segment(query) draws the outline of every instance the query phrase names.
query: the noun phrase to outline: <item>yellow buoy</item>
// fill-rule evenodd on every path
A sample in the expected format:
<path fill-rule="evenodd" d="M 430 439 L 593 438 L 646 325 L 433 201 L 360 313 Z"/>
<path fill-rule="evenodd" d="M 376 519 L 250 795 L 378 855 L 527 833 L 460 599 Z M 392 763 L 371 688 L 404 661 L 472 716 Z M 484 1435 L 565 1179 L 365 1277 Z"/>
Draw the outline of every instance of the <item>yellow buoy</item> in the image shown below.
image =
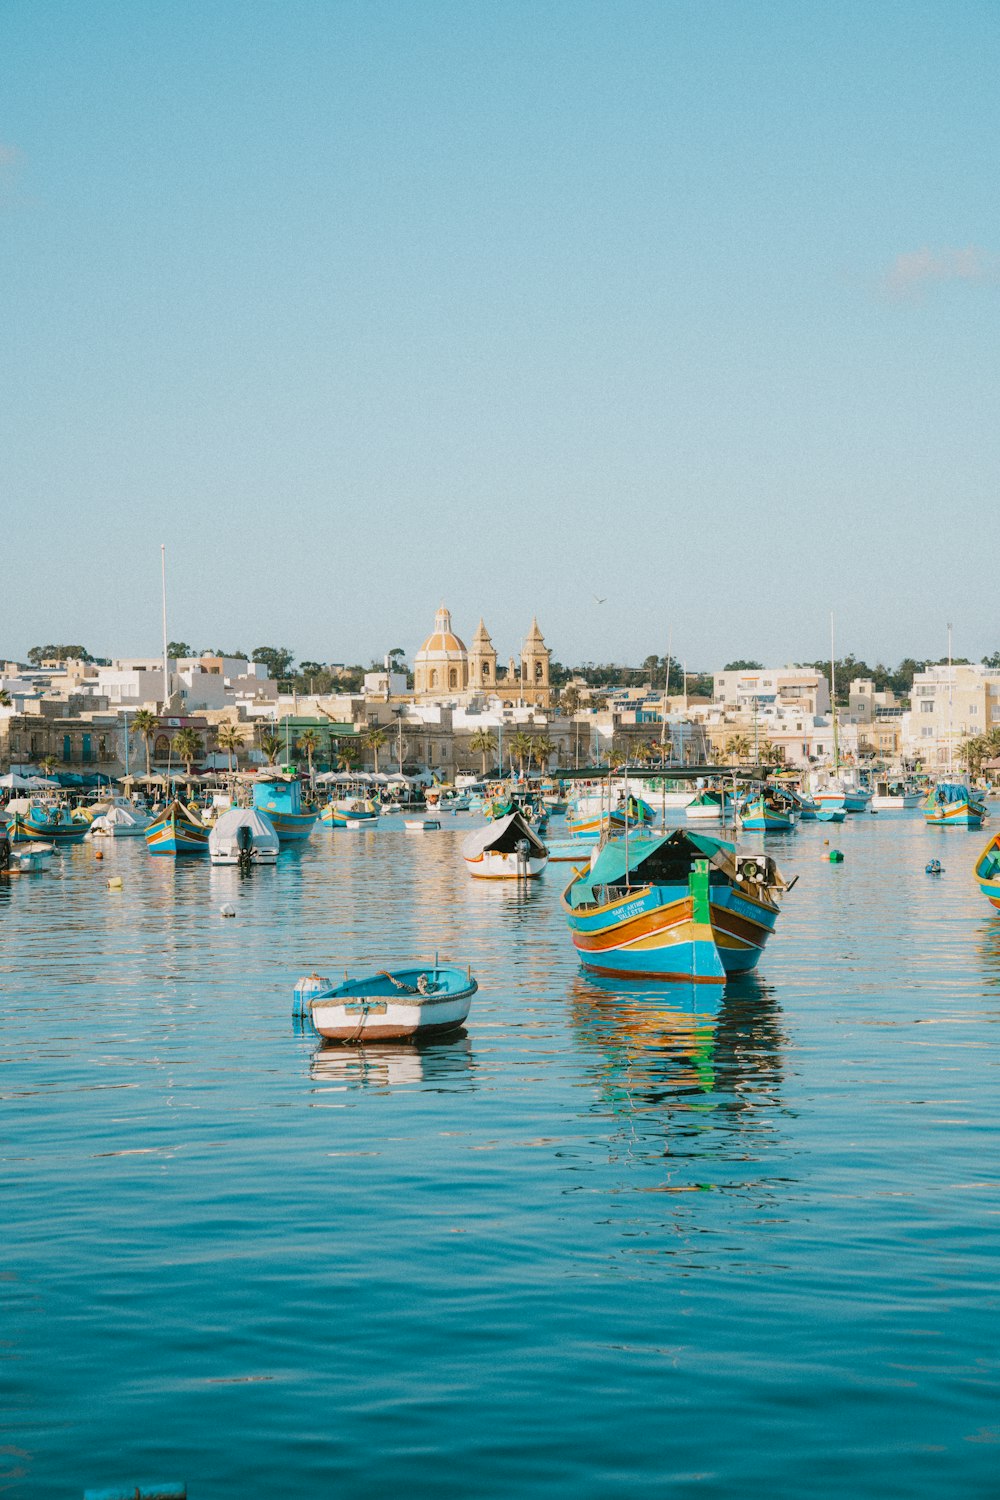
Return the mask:
<path fill-rule="evenodd" d="M 107 885 L 109 890 L 119 890 L 123 888 L 123 882 L 122 877 L 118 876 L 108 878 Z"/>

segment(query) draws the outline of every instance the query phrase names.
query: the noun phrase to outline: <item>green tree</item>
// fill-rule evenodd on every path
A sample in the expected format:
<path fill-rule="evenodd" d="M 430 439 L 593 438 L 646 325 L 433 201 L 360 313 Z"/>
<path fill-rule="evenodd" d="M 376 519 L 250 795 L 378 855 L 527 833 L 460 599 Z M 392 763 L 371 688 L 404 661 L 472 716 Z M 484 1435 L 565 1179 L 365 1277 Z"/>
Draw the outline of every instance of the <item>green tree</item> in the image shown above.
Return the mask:
<path fill-rule="evenodd" d="M 547 771 L 549 762 L 557 747 L 554 741 L 548 736 L 544 734 L 533 740 L 533 750 L 536 763 L 540 771 Z"/>
<path fill-rule="evenodd" d="M 196 731 L 189 727 L 185 727 L 178 732 L 173 741 L 173 748 L 184 763 L 186 772 L 190 775 L 193 762 L 202 755 L 202 742 Z"/>
<path fill-rule="evenodd" d="M 142 736 L 144 744 L 147 777 L 151 775 L 150 763 L 152 743 L 160 721 L 149 709 L 143 708 L 138 710 L 131 722 L 131 728 Z"/>
<path fill-rule="evenodd" d="M 570 683 L 559 691 L 559 705 L 563 713 L 570 717 L 577 712 L 580 706 L 580 694 L 578 688 Z"/>
<path fill-rule="evenodd" d="M 35 646 L 28 651 L 27 658 L 29 663 L 35 666 L 40 666 L 42 661 L 52 659 L 65 660 L 72 659 L 90 662 L 93 658 L 83 645 L 64 645 L 48 644 L 43 646 Z"/>
<path fill-rule="evenodd" d="M 271 732 L 262 735 L 260 743 L 261 749 L 268 759 L 268 764 L 273 766 L 276 762 L 282 747 L 282 741 L 276 734 Z"/>
<path fill-rule="evenodd" d="M 233 763 L 233 756 L 235 752 L 238 767 L 238 753 L 244 744 L 244 733 L 238 726 L 229 722 L 220 724 L 217 733 L 217 743 L 220 749 L 227 753 L 228 759 L 228 768 L 231 774 L 234 768 Z"/>
<path fill-rule="evenodd" d="M 182 642 L 172 641 L 167 643 L 167 657 L 173 660 L 195 657 L 198 653 L 188 643 Z"/>
<path fill-rule="evenodd" d="M 379 772 L 379 753 L 386 743 L 388 736 L 387 730 L 379 725 L 370 725 L 364 735 L 364 742 L 366 747 L 372 751 L 374 762 L 374 769 L 376 776 Z"/>
<path fill-rule="evenodd" d="M 730 759 L 730 763 L 735 763 L 747 759 L 752 751 L 752 742 L 746 734 L 739 733 L 732 736 L 725 743 L 725 753 Z"/>
<path fill-rule="evenodd" d="M 349 743 L 340 746 L 337 759 L 338 769 L 348 773 L 355 769 L 360 757 L 357 745 L 353 743 Z"/>
<path fill-rule="evenodd" d="M 10 693 L 5 689 L 0 689 L 0 706 L 5 707 L 11 706 L 12 700 Z"/>
<path fill-rule="evenodd" d="M 287 648 L 281 648 L 269 646 L 258 646 L 252 653 L 252 662 L 266 665 L 270 677 L 276 680 L 287 678 L 294 659 L 293 652 Z"/>
<path fill-rule="evenodd" d="M 298 735 L 297 742 L 297 748 L 306 754 L 307 759 L 309 780 L 311 786 L 313 781 L 313 756 L 320 744 L 319 735 L 314 729 L 307 728 Z"/>
<path fill-rule="evenodd" d="M 487 772 L 487 758 L 492 756 L 496 749 L 496 741 L 491 731 L 485 728 L 479 728 L 472 735 L 469 742 L 471 751 L 481 756 L 482 764 L 482 775 L 484 779 Z"/>
<path fill-rule="evenodd" d="M 532 738 L 523 731 L 517 731 L 511 738 L 509 746 L 511 752 L 517 760 L 519 770 L 523 772 L 525 760 L 531 756 L 532 750 Z"/>

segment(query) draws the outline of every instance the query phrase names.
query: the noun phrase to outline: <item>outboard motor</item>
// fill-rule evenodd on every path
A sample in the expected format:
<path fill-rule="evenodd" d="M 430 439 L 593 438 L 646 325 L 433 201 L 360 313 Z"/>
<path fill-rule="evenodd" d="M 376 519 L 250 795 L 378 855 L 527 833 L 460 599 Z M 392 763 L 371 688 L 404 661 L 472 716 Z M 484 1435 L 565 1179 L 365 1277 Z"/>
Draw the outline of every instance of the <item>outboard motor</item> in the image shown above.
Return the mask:
<path fill-rule="evenodd" d="M 242 874 L 249 874 L 252 867 L 253 855 L 253 829 L 246 824 L 241 824 L 236 831 L 236 839 L 238 854 L 238 866 Z"/>
<path fill-rule="evenodd" d="M 528 870 L 528 862 L 531 846 L 527 839 L 521 838 L 515 843 L 515 851 L 517 863 L 517 872 L 518 878 L 527 878 Z"/>
<path fill-rule="evenodd" d="M 10 867 L 11 851 L 11 845 L 10 840 L 5 829 L 0 832 L 0 872 L 4 872 L 8 871 Z"/>

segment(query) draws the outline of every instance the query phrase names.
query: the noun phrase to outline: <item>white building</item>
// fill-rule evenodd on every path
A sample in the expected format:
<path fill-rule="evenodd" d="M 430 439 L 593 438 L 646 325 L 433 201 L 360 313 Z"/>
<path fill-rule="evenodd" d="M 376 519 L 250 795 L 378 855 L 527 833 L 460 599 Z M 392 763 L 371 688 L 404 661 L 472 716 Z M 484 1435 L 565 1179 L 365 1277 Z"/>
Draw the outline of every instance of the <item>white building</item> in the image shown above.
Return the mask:
<path fill-rule="evenodd" d="M 755 704 L 760 708 L 774 705 L 793 710 L 798 709 L 807 714 L 822 715 L 829 713 L 831 705 L 827 679 L 821 672 L 811 668 L 788 667 L 738 671 L 725 671 L 713 674 L 714 700 L 728 708 L 749 709 Z"/>

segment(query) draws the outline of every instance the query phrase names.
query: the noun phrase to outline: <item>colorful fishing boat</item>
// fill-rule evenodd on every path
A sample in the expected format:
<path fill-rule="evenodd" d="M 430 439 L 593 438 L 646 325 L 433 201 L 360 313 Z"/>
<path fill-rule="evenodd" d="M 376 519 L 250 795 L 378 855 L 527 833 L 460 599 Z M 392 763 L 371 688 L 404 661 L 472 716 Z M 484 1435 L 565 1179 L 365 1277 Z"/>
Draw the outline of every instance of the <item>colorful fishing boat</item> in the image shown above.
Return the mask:
<path fill-rule="evenodd" d="M 685 818 L 694 821 L 721 821 L 726 803 L 726 792 L 712 788 L 702 788 L 684 810 Z"/>
<path fill-rule="evenodd" d="M 338 987 L 315 973 L 299 980 L 295 987 L 292 1013 L 311 1020 L 316 1032 L 328 1039 L 341 1042 L 410 1038 L 444 1034 L 463 1026 L 478 986 L 470 970 L 435 964 L 431 966 L 380 972 L 366 978 L 348 979 Z"/>
<path fill-rule="evenodd" d="M 929 826 L 943 827 L 948 826 L 978 829 L 989 814 L 985 800 L 963 783 L 943 782 L 931 790 L 923 804 L 925 823 Z"/>
<path fill-rule="evenodd" d="M 981 853 L 975 865 L 975 876 L 981 891 L 987 898 L 993 907 L 1000 910 L 1000 832 L 991 838 Z"/>
<path fill-rule="evenodd" d="M 792 794 L 774 786 L 766 786 L 761 791 L 749 794 L 740 806 L 740 817 L 744 831 L 788 831 L 798 823 L 800 814 L 797 798 Z"/>
<path fill-rule="evenodd" d="M 590 971 L 616 978 L 640 978 L 668 981 L 723 982 L 728 975 L 749 971 L 755 967 L 779 915 L 778 896 L 790 888 L 769 856 L 743 854 L 731 843 L 680 829 L 660 837 L 610 841 L 600 850 L 591 869 L 576 874 L 562 897 L 563 908 L 582 964 Z"/>
<path fill-rule="evenodd" d="M 871 798 L 871 793 L 867 788 L 846 781 L 842 778 L 838 777 L 811 792 L 812 799 L 820 807 L 830 807 L 839 808 L 849 813 L 857 813 L 867 811 Z"/>
<path fill-rule="evenodd" d="M 478 879 L 504 880 L 536 878 L 542 874 L 548 862 L 550 851 L 519 812 L 515 811 L 474 831 L 463 841 L 462 852 L 469 874 Z"/>
<path fill-rule="evenodd" d="M 847 813 L 843 807 L 828 804 L 819 806 L 815 816 L 818 821 L 840 823 L 846 820 Z"/>
<path fill-rule="evenodd" d="M 566 818 L 566 830 L 572 838 L 587 838 L 594 842 L 602 836 L 618 836 L 624 834 L 627 828 L 638 832 L 654 823 L 655 813 L 648 803 L 640 798 L 629 796 L 622 805 L 610 810 L 599 805 L 595 806 L 593 797 L 584 800 L 568 812 Z"/>
<path fill-rule="evenodd" d="M 210 830 L 197 813 L 176 798 L 154 820 L 144 832 L 149 854 L 180 856 L 207 854 Z"/>
<path fill-rule="evenodd" d="M 333 828 L 345 828 L 350 821 L 354 823 L 375 824 L 380 816 L 380 804 L 373 798 L 346 798 L 332 800 L 319 811 L 319 820 L 325 826 Z"/>
<path fill-rule="evenodd" d="M 319 816 L 315 810 L 305 808 L 302 799 L 302 788 L 298 777 L 276 773 L 259 776 L 253 784 L 252 795 L 253 806 L 267 815 L 282 843 L 308 840 Z"/>
<path fill-rule="evenodd" d="M 8 829 L 8 836 L 12 844 L 30 843 L 39 839 L 50 841 L 56 845 L 81 843 L 90 831 L 90 820 L 87 816 L 78 817 L 66 807 L 31 804 L 25 813 L 15 813 Z"/>

